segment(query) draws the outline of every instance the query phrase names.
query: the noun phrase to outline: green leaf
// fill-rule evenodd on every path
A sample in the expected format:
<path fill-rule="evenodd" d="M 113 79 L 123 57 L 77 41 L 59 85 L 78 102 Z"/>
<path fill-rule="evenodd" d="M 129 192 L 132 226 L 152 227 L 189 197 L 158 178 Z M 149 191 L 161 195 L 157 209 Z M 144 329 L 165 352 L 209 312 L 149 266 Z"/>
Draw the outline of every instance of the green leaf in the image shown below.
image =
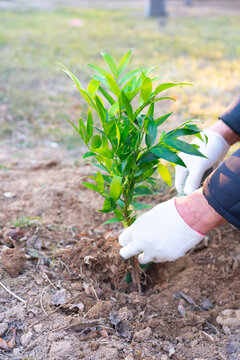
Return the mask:
<path fill-rule="evenodd" d="M 98 190 L 98 187 L 95 185 L 91 183 L 86 182 L 82 182 L 82 185 L 90 189 L 99 193 L 101 192 L 99 188 Z"/>
<path fill-rule="evenodd" d="M 152 83 L 150 78 L 149 77 L 145 77 L 142 83 L 142 85 L 140 95 L 140 100 L 141 98 L 144 102 L 148 101 L 151 95 L 152 91 Z"/>
<path fill-rule="evenodd" d="M 132 107 L 128 98 L 124 92 L 122 90 L 121 92 L 122 100 L 123 104 L 128 116 L 129 120 L 131 121 L 133 114 L 133 112 Z"/>
<path fill-rule="evenodd" d="M 102 226 L 105 225 L 115 223 L 120 222 L 123 220 L 116 217 L 113 218 L 112 218 L 101 224 Z"/>
<path fill-rule="evenodd" d="M 114 156 L 111 150 L 106 148 L 100 147 L 98 148 L 96 148 L 95 151 L 96 152 L 104 157 L 109 159 L 113 159 Z M 105 159 L 104 160 L 105 162 Z"/>
<path fill-rule="evenodd" d="M 116 128 L 116 132 L 118 147 L 120 144 L 121 140 L 121 136 L 118 124 L 117 123 L 116 121 L 115 123 Z"/>
<path fill-rule="evenodd" d="M 165 140 L 165 143 L 170 146 L 177 150 L 188 154 L 197 156 L 206 158 L 206 156 L 204 155 L 192 145 L 180 140 L 176 139 L 171 139 L 169 140 Z"/>
<path fill-rule="evenodd" d="M 111 55 L 110 55 L 106 53 L 102 53 L 102 55 L 105 61 L 112 73 L 116 76 L 118 75 L 118 71 L 117 66 L 114 60 Z"/>
<path fill-rule="evenodd" d="M 174 152 L 166 147 L 160 146 L 152 149 L 151 150 L 152 153 L 159 158 L 162 158 L 173 163 L 186 167 L 186 166 L 180 157 Z"/>
<path fill-rule="evenodd" d="M 118 66 L 117 72 L 118 74 L 119 77 L 123 72 L 128 64 L 129 61 L 131 56 L 132 51 L 130 49 L 123 57 L 120 62 Z"/>
<path fill-rule="evenodd" d="M 149 205 L 137 202 L 132 202 L 131 204 L 135 210 L 142 210 L 147 209 L 152 207 Z"/>
<path fill-rule="evenodd" d="M 115 102 L 111 95 L 106 91 L 103 87 L 99 86 L 99 90 L 102 94 L 108 101 L 112 106 Z"/>
<path fill-rule="evenodd" d="M 171 115 L 173 112 L 171 112 L 169 113 L 164 115 L 156 119 L 155 122 L 157 127 L 164 123 Z"/>
<path fill-rule="evenodd" d="M 78 120 L 79 126 L 79 133 L 81 133 L 81 135 L 85 143 L 86 144 L 87 144 L 89 140 L 85 125 L 84 124 L 82 119 L 81 118 Z"/>
<path fill-rule="evenodd" d="M 87 92 L 87 91 L 83 89 L 79 80 L 75 75 L 70 72 L 70 70 L 62 64 L 59 63 L 61 66 L 63 70 L 74 82 L 79 91 L 80 91 L 81 95 L 84 99 L 91 107 L 95 108 L 95 105 L 91 97 L 91 94 Z"/>
<path fill-rule="evenodd" d="M 171 175 L 167 167 L 161 164 L 158 164 L 157 168 L 160 175 L 165 182 L 170 186 L 171 186 Z"/>
<path fill-rule="evenodd" d="M 96 178 L 97 187 L 102 191 L 104 190 L 104 180 L 102 175 L 98 170 Z"/>
<path fill-rule="evenodd" d="M 96 154 L 92 152 L 86 152 L 82 157 L 82 159 L 88 158 L 89 157 L 97 155 Z"/>
<path fill-rule="evenodd" d="M 168 89 L 176 86 L 185 85 L 193 85 L 189 83 L 164 83 L 162 84 L 161 84 L 158 86 L 157 87 L 155 90 L 155 95 L 156 95 L 161 92 Z"/>
<path fill-rule="evenodd" d="M 147 152 L 145 153 L 140 157 L 138 161 L 139 165 L 141 165 L 148 162 L 152 162 L 158 159 L 159 157 L 150 152 Z"/>
<path fill-rule="evenodd" d="M 109 85 L 111 90 L 113 93 L 113 94 L 117 96 L 117 98 L 119 98 L 121 94 L 121 91 L 116 81 L 112 75 L 108 75 L 106 79 Z"/>
<path fill-rule="evenodd" d="M 93 119 L 91 109 L 90 107 L 88 111 L 87 121 L 87 125 L 86 129 L 88 136 L 88 140 L 90 140 L 93 134 Z"/>
<path fill-rule="evenodd" d="M 198 134 L 201 130 L 197 128 L 195 129 L 193 129 L 185 127 L 185 128 L 176 129 L 171 131 L 166 134 L 166 139 L 173 139 L 181 136 L 194 135 Z"/>
<path fill-rule="evenodd" d="M 147 115 L 151 116 L 152 118 L 154 115 L 154 103 L 151 103 L 148 110 Z"/>
<path fill-rule="evenodd" d="M 115 202 L 117 201 L 121 193 L 122 188 L 121 187 L 121 177 L 116 175 L 112 179 L 110 187 L 110 196 L 114 201 Z"/>
<path fill-rule="evenodd" d="M 110 76 L 110 73 L 109 73 L 104 69 L 98 66 L 90 64 L 87 65 L 92 68 L 94 70 L 99 74 L 105 78 L 106 79 L 109 74 Z"/>
<path fill-rule="evenodd" d="M 69 120 L 67 120 L 74 128 L 79 135 L 80 135 L 83 139 L 84 135 L 81 131 L 81 130 L 77 128 L 75 124 Z"/>
<path fill-rule="evenodd" d="M 153 193 L 151 189 L 145 185 L 141 185 L 137 186 L 134 190 L 134 196 L 141 196 L 148 195 L 152 195 Z"/>
<path fill-rule="evenodd" d="M 91 141 L 91 149 L 96 149 L 100 148 L 100 147 L 102 143 L 102 141 L 100 135 L 94 135 Z"/>
<path fill-rule="evenodd" d="M 150 148 L 154 143 L 156 139 L 157 135 L 157 127 L 154 120 L 150 115 L 147 127 L 147 132 L 145 138 L 145 142 L 148 148 Z"/>
<path fill-rule="evenodd" d="M 100 81 L 93 79 L 92 79 L 89 84 L 87 90 L 90 94 L 94 96 L 96 93 L 99 87 L 100 83 Z"/>
<path fill-rule="evenodd" d="M 130 156 L 123 160 L 121 164 L 121 168 L 123 175 L 127 175 L 133 167 L 135 162 L 134 156 L 132 153 Z"/>
<path fill-rule="evenodd" d="M 120 211 L 117 207 L 116 209 L 115 207 L 114 212 L 117 217 L 118 218 L 122 220 L 123 220 L 123 216 L 121 210 Z"/>
<path fill-rule="evenodd" d="M 106 112 L 104 106 L 103 106 L 101 98 L 97 95 L 95 97 L 95 101 L 97 108 L 97 112 L 101 121 L 103 128 L 106 121 Z"/>
<path fill-rule="evenodd" d="M 114 141 L 116 138 L 116 125 L 114 120 L 111 120 L 106 124 L 105 129 L 105 133 L 107 137 L 108 137 L 111 142 L 115 142 Z"/>
<path fill-rule="evenodd" d="M 121 86 L 125 81 L 126 81 L 133 77 L 135 77 L 137 75 L 142 73 L 142 71 L 146 68 L 137 68 L 139 69 L 135 69 L 130 71 L 124 75 L 123 76 L 119 82 Z"/>
<path fill-rule="evenodd" d="M 119 110 L 119 102 L 115 102 L 110 108 L 108 111 L 109 116 L 111 117 L 115 115 Z"/>

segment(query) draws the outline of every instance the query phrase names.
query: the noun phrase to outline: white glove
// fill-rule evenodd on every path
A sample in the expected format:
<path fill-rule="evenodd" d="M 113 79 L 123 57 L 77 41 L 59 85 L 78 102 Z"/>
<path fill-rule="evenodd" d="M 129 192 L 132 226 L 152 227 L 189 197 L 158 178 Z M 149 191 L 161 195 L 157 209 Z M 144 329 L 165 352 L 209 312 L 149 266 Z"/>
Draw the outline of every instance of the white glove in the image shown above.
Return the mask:
<path fill-rule="evenodd" d="M 228 143 L 221 135 L 214 131 L 206 129 L 202 132 L 209 138 L 207 144 L 196 137 L 192 143 L 199 146 L 198 150 L 208 158 L 204 158 L 183 153 L 178 154 L 184 162 L 186 164 L 186 168 L 179 165 L 176 166 L 175 171 L 175 187 L 179 194 L 189 194 L 198 189 L 203 176 L 205 172 L 213 166 L 225 156 L 230 146 Z"/>
<path fill-rule="evenodd" d="M 158 262 L 173 261 L 182 256 L 190 249 L 198 243 L 204 236 L 189 227 L 179 214 L 175 206 L 175 198 L 174 198 L 156 206 L 152 209 L 141 216 L 128 228 L 123 231 L 119 238 L 120 245 L 125 246 L 120 250 L 120 254 L 125 260 L 135 255 L 139 255 L 138 258 L 139 263 L 144 264 L 150 262 Z"/>

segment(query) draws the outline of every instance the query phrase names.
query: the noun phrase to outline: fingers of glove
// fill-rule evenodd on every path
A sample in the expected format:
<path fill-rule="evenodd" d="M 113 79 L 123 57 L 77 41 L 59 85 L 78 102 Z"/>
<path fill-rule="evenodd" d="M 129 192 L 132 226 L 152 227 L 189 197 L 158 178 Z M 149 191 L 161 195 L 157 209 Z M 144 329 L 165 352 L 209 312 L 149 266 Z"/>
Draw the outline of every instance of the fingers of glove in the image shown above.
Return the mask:
<path fill-rule="evenodd" d="M 175 168 L 175 187 L 178 193 L 182 193 L 184 190 L 185 182 L 189 172 L 186 168 L 182 167 L 184 166 L 177 165 Z"/>
<path fill-rule="evenodd" d="M 142 253 L 138 256 L 138 260 L 140 264 L 146 264 L 152 261 L 152 256 L 146 255 L 144 252 Z"/>
<path fill-rule="evenodd" d="M 195 169 L 191 171 L 190 172 L 187 178 L 185 183 L 184 192 L 185 194 L 189 194 L 193 192 L 197 189 L 199 188 L 203 174 L 204 174 L 204 170 L 199 171 L 199 169 Z"/>
<path fill-rule="evenodd" d="M 130 228 L 128 228 L 124 230 L 120 235 L 118 240 L 121 246 L 125 246 L 129 244 L 133 240 L 132 237 Z"/>
<path fill-rule="evenodd" d="M 121 249 L 120 250 L 120 254 L 125 261 L 133 256 L 138 255 L 142 250 L 138 247 L 132 242 L 129 243 L 129 244 L 125 246 Z"/>

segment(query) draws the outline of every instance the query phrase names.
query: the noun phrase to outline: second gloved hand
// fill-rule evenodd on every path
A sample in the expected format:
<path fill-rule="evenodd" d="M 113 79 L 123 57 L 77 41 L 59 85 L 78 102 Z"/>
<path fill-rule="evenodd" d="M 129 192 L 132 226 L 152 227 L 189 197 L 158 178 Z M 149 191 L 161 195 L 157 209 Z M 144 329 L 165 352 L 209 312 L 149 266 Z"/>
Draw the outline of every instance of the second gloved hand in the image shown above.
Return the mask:
<path fill-rule="evenodd" d="M 182 256 L 190 249 L 198 243 L 204 236 L 189 227 L 179 214 L 175 206 L 175 199 L 174 198 L 156 206 L 152 209 L 141 216 L 128 228 L 123 231 L 119 238 L 119 243 L 124 247 L 120 250 L 120 254 L 125 260 L 135 255 L 139 255 L 138 259 L 141 264 L 144 264 L 150 262 L 158 262 L 173 261 Z"/>
<path fill-rule="evenodd" d="M 206 143 L 197 138 L 191 143 L 199 146 L 198 150 L 207 157 L 205 158 L 191 155 L 183 153 L 178 154 L 184 162 L 186 164 L 186 168 L 182 166 L 177 165 L 175 169 L 175 187 L 179 194 L 189 194 L 199 188 L 202 178 L 205 172 L 216 164 L 220 160 L 225 156 L 230 146 L 228 143 L 221 135 L 214 131 L 206 129 L 202 132 L 208 137 L 208 142 Z"/>

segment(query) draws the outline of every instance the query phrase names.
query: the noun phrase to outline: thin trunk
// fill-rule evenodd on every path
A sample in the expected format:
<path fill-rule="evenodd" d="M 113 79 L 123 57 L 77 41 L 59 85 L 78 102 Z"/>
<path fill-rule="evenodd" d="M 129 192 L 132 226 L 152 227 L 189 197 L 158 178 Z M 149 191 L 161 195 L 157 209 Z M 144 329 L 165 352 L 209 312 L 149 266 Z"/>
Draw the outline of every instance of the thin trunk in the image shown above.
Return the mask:
<path fill-rule="evenodd" d="M 147 17 L 165 17 L 167 16 L 166 7 L 166 1 L 164 0 L 148 0 L 146 7 L 145 13 Z"/>

